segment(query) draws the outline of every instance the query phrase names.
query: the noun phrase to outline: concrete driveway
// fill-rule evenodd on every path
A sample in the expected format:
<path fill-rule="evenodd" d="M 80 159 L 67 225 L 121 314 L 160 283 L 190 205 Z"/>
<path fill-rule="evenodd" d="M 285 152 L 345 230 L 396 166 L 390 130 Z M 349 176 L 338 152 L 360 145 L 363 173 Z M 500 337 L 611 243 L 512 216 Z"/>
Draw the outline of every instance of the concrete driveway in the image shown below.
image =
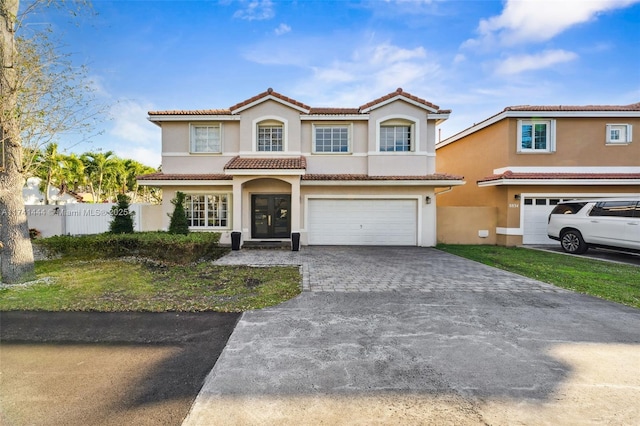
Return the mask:
<path fill-rule="evenodd" d="M 640 310 L 578 294 L 427 248 L 364 248 L 308 247 L 299 252 L 242 250 L 218 260 L 223 263 L 268 264 L 301 264 L 305 273 L 305 293 L 281 306 L 244 313 L 185 421 L 185 425 L 238 424 L 368 424 L 637 424 L 640 420 Z"/>

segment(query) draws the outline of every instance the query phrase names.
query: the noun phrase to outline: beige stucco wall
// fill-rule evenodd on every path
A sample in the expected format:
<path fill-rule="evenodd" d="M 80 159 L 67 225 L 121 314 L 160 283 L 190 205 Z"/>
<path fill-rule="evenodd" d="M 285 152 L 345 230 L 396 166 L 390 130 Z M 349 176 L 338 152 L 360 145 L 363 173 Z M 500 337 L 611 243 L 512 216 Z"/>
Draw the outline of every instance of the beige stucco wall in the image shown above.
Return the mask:
<path fill-rule="evenodd" d="M 345 173 L 350 174 L 367 174 L 368 170 L 368 162 L 366 157 L 362 155 L 340 154 L 328 154 L 324 155 L 318 154 L 313 154 L 306 157 L 307 165 L 306 173 L 311 174 L 341 174 Z"/>
<path fill-rule="evenodd" d="M 441 206 L 437 208 L 437 239 L 438 243 L 452 244 L 474 244 L 495 245 L 497 240 L 496 230 L 497 222 L 497 208 L 493 207 L 443 207 Z"/>
<path fill-rule="evenodd" d="M 238 150 L 240 146 L 239 121 L 194 121 L 192 122 L 162 122 L 162 172 L 169 174 L 200 173 L 222 173 L 225 164 L 238 154 Z M 220 124 L 222 131 L 222 152 L 209 154 L 199 153 L 190 153 L 190 131 L 191 125 L 203 125 L 213 123 Z"/>
<path fill-rule="evenodd" d="M 140 204 L 140 223 L 141 231 L 155 231 L 163 229 L 164 226 L 163 221 L 163 205 L 144 204 Z"/>

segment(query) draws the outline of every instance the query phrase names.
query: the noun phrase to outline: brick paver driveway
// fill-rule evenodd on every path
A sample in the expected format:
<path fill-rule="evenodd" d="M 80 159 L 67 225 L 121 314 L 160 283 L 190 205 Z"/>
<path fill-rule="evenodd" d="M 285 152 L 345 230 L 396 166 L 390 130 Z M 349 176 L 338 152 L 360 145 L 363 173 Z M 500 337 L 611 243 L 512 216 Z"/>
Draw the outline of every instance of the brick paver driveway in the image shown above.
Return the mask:
<path fill-rule="evenodd" d="M 492 291 L 511 292 L 526 291 L 563 293 L 562 289 L 465 259 L 431 248 L 407 247 L 359 247 L 313 246 L 303 248 L 298 252 L 283 250 L 242 250 L 233 252 L 217 261 L 220 264 L 269 265 L 301 265 L 303 273 L 303 286 L 305 291 L 322 291 L 355 292 L 414 291 L 427 292 L 440 290 L 482 292 Z"/>
<path fill-rule="evenodd" d="M 300 252 L 269 250 L 240 250 L 223 257 L 218 263 L 262 265 L 289 264 L 302 265 L 305 291 L 299 296 L 278 306 L 244 313 L 193 406 L 183 426 L 236 425 L 418 425 L 439 424 L 472 425 L 639 424 L 640 414 L 640 310 L 568 291 L 428 248 L 366 247 L 303 247 Z"/>

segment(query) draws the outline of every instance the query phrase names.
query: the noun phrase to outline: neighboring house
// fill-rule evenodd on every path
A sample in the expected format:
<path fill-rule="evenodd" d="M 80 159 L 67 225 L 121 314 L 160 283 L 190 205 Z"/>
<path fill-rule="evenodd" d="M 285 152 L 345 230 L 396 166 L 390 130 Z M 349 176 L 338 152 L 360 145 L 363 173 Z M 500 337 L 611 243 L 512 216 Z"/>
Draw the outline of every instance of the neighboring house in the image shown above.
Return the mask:
<path fill-rule="evenodd" d="M 450 112 L 400 89 L 357 108 L 313 108 L 270 89 L 227 109 L 182 111 L 149 111 L 149 120 L 162 128 L 162 172 L 139 177 L 139 184 L 162 187 L 164 213 L 173 213 L 172 201 L 177 190 L 187 194 L 186 206 L 191 230 L 222 232 L 222 242 L 229 242 L 232 232 L 240 233 L 242 241 L 287 240 L 299 236 L 302 245 L 397 245 L 432 246 L 436 244 L 436 188 L 463 185 L 462 177 L 435 173 L 435 145 L 436 126 L 449 117 Z M 165 216 L 165 229 L 170 219 Z"/>
<path fill-rule="evenodd" d="M 45 195 L 40 188 L 42 182 L 41 178 L 36 177 L 32 177 L 27 179 L 25 187 L 23 189 L 23 198 L 25 205 L 45 205 Z M 83 202 L 83 198 L 79 194 L 64 188 L 66 187 L 59 188 L 52 185 L 48 185 L 49 203 L 60 205 L 74 203 Z"/>
<path fill-rule="evenodd" d="M 437 144 L 438 169 L 464 175 L 469 184 L 438 197 L 439 206 L 493 208 L 494 219 L 487 217 L 484 223 L 460 223 L 466 234 L 459 242 L 477 242 L 477 233 L 481 230 L 489 231 L 489 241 L 502 245 L 537 244 L 556 243 L 546 237 L 546 226 L 549 213 L 560 200 L 640 194 L 640 103 L 630 105 L 612 106 L 521 106 L 507 107 L 501 112 Z"/>

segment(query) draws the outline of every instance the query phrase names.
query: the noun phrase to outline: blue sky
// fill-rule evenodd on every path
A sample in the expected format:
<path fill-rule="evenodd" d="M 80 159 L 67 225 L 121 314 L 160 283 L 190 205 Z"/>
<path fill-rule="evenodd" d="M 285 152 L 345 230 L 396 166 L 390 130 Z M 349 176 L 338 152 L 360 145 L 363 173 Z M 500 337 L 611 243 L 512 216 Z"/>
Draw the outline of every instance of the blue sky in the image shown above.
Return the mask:
<path fill-rule="evenodd" d="M 51 10 L 31 19 L 50 23 L 76 65 L 86 65 L 99 101 L 111 104 L 110 113 L 101 124 L 102 134 L 78 145 L 70 136 L 62 135 L 59 145 L 77 153 L 101 148 L 155 167 L 160 164 L 160 129 L 146 120 L 148 110 L 226 108 L 270 88 L 311 106 L 356 107 L 400 88 L 454 112 L 441 127 L 443 139 L 512 105 L 533 104 L 553 105 L 624 104 L 640 102 L 640 0 L 513 0 L 501 1 L 419 0 L 306 1 L 246 0 L 196 1 L 93 1 L 94 14 L 81 14 L 72 20 L 60 10 Z"/>

